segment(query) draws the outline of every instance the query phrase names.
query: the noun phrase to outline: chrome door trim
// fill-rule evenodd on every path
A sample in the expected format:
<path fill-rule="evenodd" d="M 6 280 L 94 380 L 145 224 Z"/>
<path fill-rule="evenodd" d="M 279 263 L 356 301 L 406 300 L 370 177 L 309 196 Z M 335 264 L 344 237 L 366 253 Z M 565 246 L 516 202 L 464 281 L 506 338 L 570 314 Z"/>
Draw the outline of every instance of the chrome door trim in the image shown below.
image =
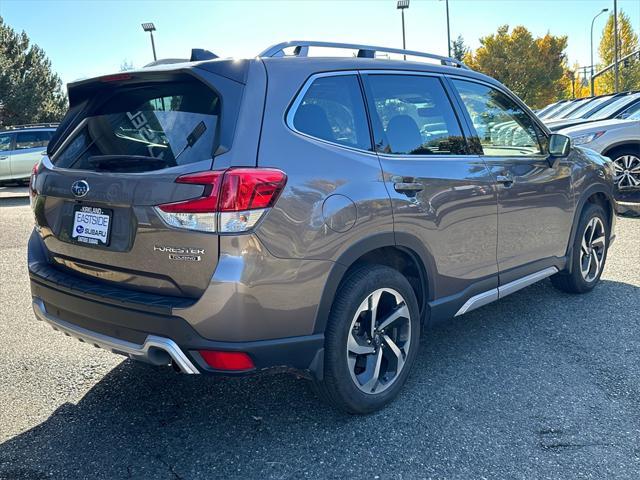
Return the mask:
<path fill-rule="evenodd" d="M 556 267 L 549 267 L 538 272 L 526 276 L 511 282 L 502 286 L 498 287 L 499 293 L 499 298 L 502 298 L 521 289 L 526 287 L 543 279 L 553 275 L 559 271 Z"/>
<path fill-rule="evenodd" d="M 467 300 L 463 306 L 459 309 L 455 315 L 456 317 L 461 315 L 467 312 L 488 304 L 494 302 L 492 301 L 498 300 L 499 296 L 498 288 L 490 290 L 474 296 Z"/>
<path fill-rule="evenodd" d="M 549 267 L 542 270 L 513 281 L 493 289 L 479 294 L 472 297 L 456 312 L 455 317 L 459 316 L 467 312 L 488 304 L 535 283 L 543 279 L 551 276 L 555 274 L 559 271 L 556 267 Z"/>

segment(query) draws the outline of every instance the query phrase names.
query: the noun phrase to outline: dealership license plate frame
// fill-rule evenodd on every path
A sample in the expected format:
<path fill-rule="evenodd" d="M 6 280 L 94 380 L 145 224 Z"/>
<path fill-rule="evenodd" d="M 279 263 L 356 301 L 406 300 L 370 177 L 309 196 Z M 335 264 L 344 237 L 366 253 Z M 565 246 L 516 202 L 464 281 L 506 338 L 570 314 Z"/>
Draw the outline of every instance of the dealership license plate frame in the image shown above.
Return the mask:
<path fill-rule="evenodd" d="M 113 224 L 113 210 L 91 205 L 83 204 L 76 204 L 73 209 L 73 219 L 71 223 L 71 227 L 70 236 L 73 242 L 79 245 L 101 248 L 107 247 L 110 245 L 112 224 Z M 106 236 L 106 242 L 96 239 L 96 243 L 92 243 L 93 238 L 80 235 L 81 234 L 76 234 L 76 229 L 77 225 L 76 220 L 76 212 L 81 211 L 88 214 L 93 215 L 105 216 L 108 217 L 108 222 Z M 86 238 L 88 241 L 79 240 L 79 238 Z"/>

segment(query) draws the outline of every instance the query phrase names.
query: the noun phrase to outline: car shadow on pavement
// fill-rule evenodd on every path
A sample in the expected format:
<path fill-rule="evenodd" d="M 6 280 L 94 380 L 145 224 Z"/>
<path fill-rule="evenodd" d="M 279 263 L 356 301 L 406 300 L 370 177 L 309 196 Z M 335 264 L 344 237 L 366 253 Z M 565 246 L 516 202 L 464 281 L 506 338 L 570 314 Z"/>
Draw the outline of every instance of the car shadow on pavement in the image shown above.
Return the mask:
<path fill-rule="evenodd" d="M 624 371 L 625 358 L 605 353 L 619 348 L 631 331 L 638 331 L 639 317 L 617 315 L 623 303 L 640 309 L 640 288 L 629 284 L 603 280 L 595 292 L 579 297 L 556 292 L 547 281 L 516 293 L 504 300 L 427 331 L 417 365 L 400 397 L 384 410 L 364 418 L 338 413 L 317 400 L 306 381 L 286 374 L 233 378 L 177 375 L 169 369 L 152 367 L 126 360 L 101 379 L 77 404 L 68 403 L 59 407 L 46 421 L 0 445 L 0 479 L 79 478 L 272 478 L 373 476 L 376 470 L 406 477 L 434 475 L 439 478 L 460 475 L 471 478 L 489 474 L 497 467 L 505 477 L 534 478 L 546 471 L 560 473 L 559 468 L 588 467 L 597 479 L 602 459 L 593 454 L 593 445 L 617 443 L 623 451 L 638 438 L 601 438 L 621 420 L 608 418 L 599 397 L 616 394 L 605 389 L 626 388 L 631 397 L 638 387 L 619 385 L 628 375 Z M 560 466 L 553 445 L 584 445 L 570 450 L 572 457 Z M 566 397 L 590 396 L 590 411 L 566 401 Z M 597 414 L 592 408 L 602 408 L 601 421 L 583 432 L 585 419 Z M 608 386 L 601 376 L 614 375 L 619 384 Z M 604 451 L 620 466 L 628 460 Z M 599 359 L 586 353 L 593 344 Z M 463 459 L 473 460 L 462 469 Z"/>

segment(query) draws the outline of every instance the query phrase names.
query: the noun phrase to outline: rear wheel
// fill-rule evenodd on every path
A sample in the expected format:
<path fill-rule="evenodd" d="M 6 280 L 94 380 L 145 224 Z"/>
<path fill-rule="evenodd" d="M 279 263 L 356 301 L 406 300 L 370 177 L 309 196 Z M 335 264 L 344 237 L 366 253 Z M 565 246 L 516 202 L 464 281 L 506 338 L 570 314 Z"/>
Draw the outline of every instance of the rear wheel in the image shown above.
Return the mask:
<path fill-rule="evenodd" d="M 605 265 L 607 255 L 609 234 L 609 227 L 605 210 L 599 205 L 588 203 L 582 213 L 576 237 L 573 246 L 571 273 L 560 273 L 551 278 L 553 285 L 563 291 L 571 293 L 585 293 L 593 289 L 599 281 Z"/>
<path fill-rule="evenodd" d="M 383 266 L 365 266 L 351 273 L 342 284 L 333 304 L 325 335 L 324 379 L 316 383 L 317 389 L 324 398 L 335 407 L 351 413 L 368 413 L 380 409 L 396 396 L 404 384 L 417 355 L 420 329 L 419 311 L 415 294 L 407 279 L 396 270 Z"/>

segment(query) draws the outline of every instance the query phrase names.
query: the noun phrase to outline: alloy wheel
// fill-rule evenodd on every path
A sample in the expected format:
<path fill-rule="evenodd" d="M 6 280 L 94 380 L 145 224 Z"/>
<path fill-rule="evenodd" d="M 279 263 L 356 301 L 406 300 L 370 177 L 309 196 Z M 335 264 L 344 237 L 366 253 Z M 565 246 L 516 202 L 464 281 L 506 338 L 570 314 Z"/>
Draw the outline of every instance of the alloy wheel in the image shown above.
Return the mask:
<path fill-rule="evenodd" d="M 405 300 L 395 289 L 382 288 L 376 290 L 365 298 L 358 308 L 353 318 L 348 335 L 347 348 L 347 363 L 354 384 L 362 391 L 368 394 L 377 394 L 389 388 L 398 378 L 404 366 L 411 344 L 411 322 L 409 309 Z"/>
<path fill-rule="evenodd" d="M 614 160 L 614 165 L 615 173 L 614 180 L 618 188 L 636 187 L 640 186 L 640 157 L 629 154 L 627 155 L 622 155 Z"/>
<path fill-rule="evenodd" d="M 580 259 L 580 268 L 583 279 L 587 282 L 593 282 L 599 275 L 603 267 L 606 243 L 605 228 L 602 220 L 598 217 L 593 217 L 589 222 L 584 232 L 581 244 Z"/>

